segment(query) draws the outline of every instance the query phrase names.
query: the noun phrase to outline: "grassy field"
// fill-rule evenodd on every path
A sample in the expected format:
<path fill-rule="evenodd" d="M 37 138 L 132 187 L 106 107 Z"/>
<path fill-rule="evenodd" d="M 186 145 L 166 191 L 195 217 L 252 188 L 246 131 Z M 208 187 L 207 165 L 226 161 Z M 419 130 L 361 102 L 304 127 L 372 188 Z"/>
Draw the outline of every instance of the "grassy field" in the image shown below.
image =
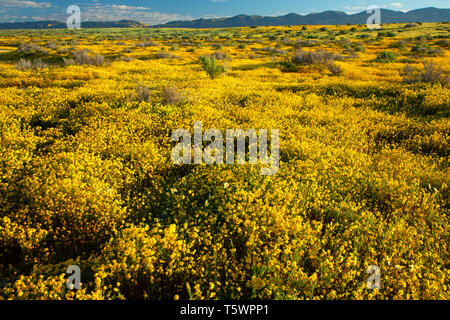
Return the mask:
<path fill-rule="evenodd" d="M 449 123 L 450 23 L 385 25 L 382 30 L 367 30 L 365 26 L 305 26 L 242 28 L 205 30 L 144 29 L 0 31 L 0 299 L 450 299 L 449 163 Z M 280 171 L 274 176 L 261 176 L 260 165 L 176 165 L 171 162 L 172 132 L 180 127 L 192 130 L 194 121 L 202 121 L 204 129 L 280 129 Z M 66 289 L 66 268 L 72 264 L 81 267 L 81 290 L 73 291 Z M 373 264 L 381 269 L 381 289 L 367 289 L 367 268 Z M 209 65 L 202 64 L 199 57 L 208 57 Z"/>

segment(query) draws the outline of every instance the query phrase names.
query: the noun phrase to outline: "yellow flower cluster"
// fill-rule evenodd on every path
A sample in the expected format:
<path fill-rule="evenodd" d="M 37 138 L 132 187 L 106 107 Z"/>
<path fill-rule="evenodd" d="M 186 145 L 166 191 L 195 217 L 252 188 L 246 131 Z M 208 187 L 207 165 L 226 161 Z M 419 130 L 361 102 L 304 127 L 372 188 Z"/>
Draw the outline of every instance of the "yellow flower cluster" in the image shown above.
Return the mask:
<path fill-rule="evenodd" d="M 447 24 L 424 24 L 383 39 L 361 27 L 335 26 L 323 31 L 321 26 L 246 28 L 195 31 L 135 29 L 99 31 L 96 36 L 87 30 L 16 33 L 1 31 L 0 42 L 11 50 L 0 54 L 17 59 L 14 44 L 37 40 L 42 47 L 53 40 L 57 45 L 51 55 L 64 58 L 67 50 L 86 49 L 105 56 L 109 63 L 102 66 L 76 65 L 55 65 L 20 71 L 7 58 L 0 61 L 0 299 L 423 299 L 450 299 L 448 168 L 450 124 L 449 119 L 450 93 L 447 83 L 404 83 L 401 74 L 405 61 L 418 68 L 426 57 L 441 67 L 444 75 L 450 71 L 448 46 L 439 56 L 418 57 L 396 43 L 409 47 L 425 42 L 435 48 Z M 191 129 L 194 121 L 201 121 L 204 129 L 280 129 L 280 170 L 275 176 L 261 176 L 258 165 L 237 166 L 175 165 L 170 161 L 172 131 L 182 128 Z M 322 65 L 300 65 L 288 70 L 289 56 L 301 45 L 304 50 L 324 50 L 345 55 L 338 62 L 343 74 L 333 75 Z M 212 81 L 197 62 L 199 55 L 214 54 L 228 71 Z M 81 267 L 81 290 L 71 291 L 66 288 L 66 268 L 72 264 Z M 381 269 L 381 289 L 368 290 L 366 269 L 373 264 Z M 391 63 L 375 62 L 378 53 L 387 49 L 404 56 Z M 178 100 L 167 97 L 166 87 L 174 87 L 181 93 Z M 365 48 L 348 57 L 348 52 L 361 46 Z M 151 37 L 152 45 L 136 45 Z M 399 24 L 383 27 L 400 31 Z"/>

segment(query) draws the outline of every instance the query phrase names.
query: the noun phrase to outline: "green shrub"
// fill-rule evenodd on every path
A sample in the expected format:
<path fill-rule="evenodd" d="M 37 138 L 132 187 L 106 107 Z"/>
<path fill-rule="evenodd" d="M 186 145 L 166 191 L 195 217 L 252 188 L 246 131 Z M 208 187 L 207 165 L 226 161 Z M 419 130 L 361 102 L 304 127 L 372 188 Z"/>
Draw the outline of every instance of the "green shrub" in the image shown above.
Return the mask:
<path fill-rule="evenodd" d="M 428 51 L 430 47 L 428 46 L 430 45 L 422 45 L 420 44 L 415 46 L 411 49 L 411 53 L 412 52 L 423 54 L 426 54 Z"/>
<path fill-rule="evenodd" d="M 401 40 L 398 41 L 393 43 L 389 45 L 389 48 L 395 48 L 403 50 L 406 49 L 407 45 L 407 41 Z"/>
<path fill-rule="evenodd" d="M 211 79 L 213 79 L 217 77 L 225 72 L 225 67 L 221 65 L 218 64 L 216 59 L 214 57 L 208 56 L 201 56 L 199 59 L 203 69 L 207 72 Z"/>
<path fill-rule="evenodd" d="M 376 59 L 377 62 L 384 63 L 388 63 L 396 61 L 397 57 L 397 56 L 395 53 L 387 51 L 382 51 L 384 52 L 379 53 Z"/>
<path fill-rule="evenodd" d="M 360 52 L 365 52 L 366 50 L 366 49 L 363 44 L 356 44 L 354 48 L 355 51 Z"/>
<path fill-rule="evenodd" d="M 447 39 L 443 39 L 438 41 L 437 40 L 436 45 L 443 47 L 450 47 L 450 41 L 446 40 Z"/>

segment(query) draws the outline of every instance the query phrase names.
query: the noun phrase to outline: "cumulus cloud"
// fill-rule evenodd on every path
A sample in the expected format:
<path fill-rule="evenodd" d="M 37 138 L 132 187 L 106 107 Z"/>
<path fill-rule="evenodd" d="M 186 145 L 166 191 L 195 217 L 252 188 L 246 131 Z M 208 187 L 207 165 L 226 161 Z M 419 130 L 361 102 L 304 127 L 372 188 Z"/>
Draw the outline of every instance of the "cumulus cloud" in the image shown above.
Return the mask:
<path fill-rule="evenodd" d="M 124 5 L 117 5 L 113 4 L 112 7 L 112 8 L 120 10 L 128 11 L 141 10 L 149 10 L 152 8 L 144 7 L 140 6 L 140 7 Z"/>
<path fill-rule="evenodd" d="M 344 11 L 345 13 L 350 15 L 358 13 L 366 10 L 367 8 L 368 7 L 360 6 L 350 6 L 346 5 L 348 6 L 340 7 L 345 10 Z"/>
<path fill-rule="evenodd" d="M 91 21 L 108 21 L 131 20 L 142 22 L 151 25 L 156 24 L 160 24 L 175 20 L 192 20 L 193 18 L 189 15 L 184 15 L 167 13 L 152 11 L 152 8 L 144 6 L 136 6 L 120 4 L 105 4 L 95 0 L 79 4 L 81 11 L 81 16 L 82 22 Z M 65 8 L 54 6 L 49 2 L 40 2 L 24 0 L 0 0 L 0 21 L 5 22 L 38 20 L 41 21 L 49 20 L 66 21 L 67 17 Z M 21 12 L 25 9 L 26 12 Z"/>
<path fill-rule="evenodd" d="M 388 5 L 391 7 L 396 8 L 400 8 L 404 5 L 402 3 L 398 2 L 396 3 L 392 3 Z"/>
<path fill-rule="evenodd" d="M 148 24 L 159 24 L 174 20 L 192 20 L 192 16 L 186 15 L 172 14 L 153 11 L 150 7 L 107 4 L 95 3 L 82 6 L 80 6 L 81 10 L 82 21 L 107 21 L 130 20 L 139 21 Z"/>
<path fill-rule="evenodd" d="M 363 6 L 344 6 L 343 8 L 347 10 L 364 10 L 367 8 Z"/>
<path fill-rule="evenodd" d="M 52 6 L 50 2 L 39 2 L 23 0 L 0 0 L 0 5 L 1 7 L 10 8 L 49 8 Z"/>

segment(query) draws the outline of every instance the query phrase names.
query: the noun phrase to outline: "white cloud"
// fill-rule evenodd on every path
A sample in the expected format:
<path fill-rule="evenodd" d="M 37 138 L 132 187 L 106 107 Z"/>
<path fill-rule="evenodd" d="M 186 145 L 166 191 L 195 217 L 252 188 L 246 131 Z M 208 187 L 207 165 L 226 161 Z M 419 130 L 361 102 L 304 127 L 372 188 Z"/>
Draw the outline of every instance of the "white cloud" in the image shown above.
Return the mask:
<path fill-rule="evenodd" d="M 85 5 L 80 5 L 82 21 L 110 21 L 129 20 L 133 20 L 152 25 L 164 23 L 175 20 L 192 20 L 193 18 L 189 15 L 184 15 L 164 13 L 152 11 L 149 7 L 138 6 L 116 5 L 96 3 Z"/>
<path fill-rule="evenodd" d="M 113 4 L 112 7 L 113 8 L 120 10 L 128 11 L 141 10 L 149 10 L 152 8 L 144 7 L 139 7 L 123 5 L 117 5 Z"/>
<path fill-rule="evenodd" d="M 343 8 L 346 10 L 361 10 L 363 11 L 367 9 L 366 7 L 360 6 L 344 6 Z"/>
<path fill-rule="evenodd" d="M 351 15 L 359 13 L 363 11 L 366 11 L 367 7 L 359 6 L 348 6 L 348 5 L 340 8 L 345 10 L 344 11 L 346 14 Z"/>
<path fill-rule="evenodd" d="M 135 6 L 120 4 L 104 4 L 96 0 L 92 0 L 79 4 L 81 11 L 81 17 L 82 21 L 108 21 L 131 20 L 142 22 L 151 25 L 164 23 L 175 20 L 192 20 L 193 18 L 188 14 L 184 15 L 167 13 L 152 11 L 152 8 L 144 6 Z M 36 21 L 55 20 L 63 22 L 67 19 L 65 8 L 62 8 L 49 2 L 40 2 L 28 0 L 0 0 L 0 22 L 28 21 L 32 20 Z M 24 7 L 32 10 L 26 17 L 20 12 Z"/>
<path fill-rule="evenodd" d="M 53 5 L 49 2 L 38 2 L 23 0 L 0 0 L 0 6 L 4 7 L 15 8 L 49 8 Z"/>
<path fill-rule="evenodd" d="M 402 3 L 398 2 L 396 3 L 392 3 L 388 5 L 391 7 L 396 8 L 400 8 L 404 5 Z"/>
<path fill-rule="evenodd" d="M 167 13 L 154 11 L 149 7 L 143 6 L 134 6 L 119 4 L 104 4 L 95 0 L 91 2 L 87 2 L 79 4 L 81 11 L 81 15 L 82 21 L 108 21 L 133 20 L 145 23 L 151 25 L 164 23 L 175 20 L 192 20 L 193 18 L 188 14 L 184 15 Z M 67 17 L 65 9 L 51 4 L 50 2 L 40 2 L 25 0 L 0 0 L 0 13 L 5 13 L 0 16 L 0 21 L 5 22 L 39 20 L 43 21 L 48 20 L 55 20 L 64 22 Z M 24 17 L 23 13 L 15 12 L 22 10 L 22 8 L 32 9 L 28 16 Z"/>

